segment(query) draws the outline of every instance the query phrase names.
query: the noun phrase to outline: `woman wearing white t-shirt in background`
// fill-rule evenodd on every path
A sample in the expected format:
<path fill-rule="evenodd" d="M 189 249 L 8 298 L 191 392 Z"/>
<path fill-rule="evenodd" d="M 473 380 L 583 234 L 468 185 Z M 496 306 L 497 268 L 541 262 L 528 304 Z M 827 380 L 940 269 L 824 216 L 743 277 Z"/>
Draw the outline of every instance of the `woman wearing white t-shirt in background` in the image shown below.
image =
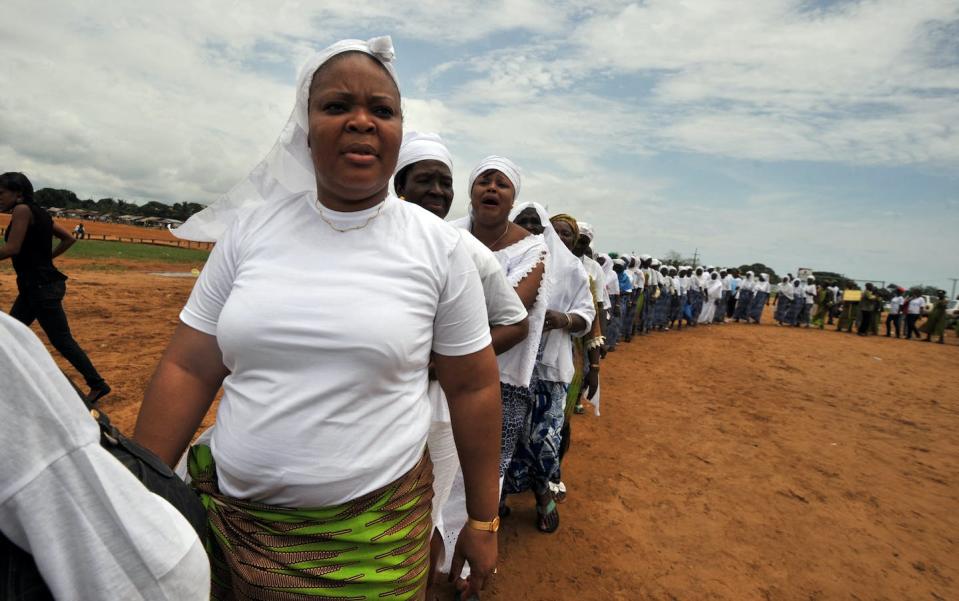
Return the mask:
<path fill-rule="evenodd" d="M 224 390 L 210 444 L 190 449 L 190 474 L 207 505 L 218 543 L 212 551 L 215 596 L 261 597 L 265 588 L 297 588 L 312 594 L 356 598 L 422 599 L 427 570 L 432 472 L 425 446 L 431 420 L 427 371 L 432 356 L 437 377 L 446 393 L 465 481 L 470 522 L 461 533 L 454 563 L 468 560 L 473 568 L 469 594 L 478 592 L 495 565 L 500 417 L 499 383 L 479 277 L 458 233 L 431 214 L 388 193 L 402 136 L 402 112 L 390 38 L 340 41 L 311 59 L 300 73 L 295 108 L 276 145 L 258 167 L 217 204 L 191 218 L 178 233 L 183 237 L 218 240 L 146 393 L 135 436 L 172 466 L 187 446 L 221 385 Z M 303 536 L 290 531 L 293 525 L 319 534 Z M 286 546 L 305 549 L 293 554 L 275 551 Z"/>
<path fill-rule="evenodd" d="M 921 334 L 916 324 L 920 318 L 924 309 L 926 303 L 925 298 L 920 295 L 918 291 L 912 291 L 906 305 L 906 322 L 905 327 L 907 340 L 912 338 L 914 332 L 917 339 L 921 339 Z"/>

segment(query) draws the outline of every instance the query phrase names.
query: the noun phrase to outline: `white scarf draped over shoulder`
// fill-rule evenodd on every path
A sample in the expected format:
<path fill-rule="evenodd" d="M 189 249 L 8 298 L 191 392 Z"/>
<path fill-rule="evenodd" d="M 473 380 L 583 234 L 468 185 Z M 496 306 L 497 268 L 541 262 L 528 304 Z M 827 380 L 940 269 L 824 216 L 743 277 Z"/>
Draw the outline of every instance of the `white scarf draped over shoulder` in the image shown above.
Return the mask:
<path fill-rule="evenodd" d="M 548 251 L 547 271 L 544 277 L 547 283 L 547 308 L 564 313 L 572 313 L 580 316 L 586 321 L 586 329 L 576 332 L 568 332 L 564 330 L 552 330 L 546 333 L 540 347 L 542 352 L 538 362 L 537 372 L 540 379 L 568 384 L 572 379 L 575 371 L 572 359 L 571 335 L 580 336 L 588 332 L 595 317 L 595 308 L 589 285 L 589 277 L 582 263 L 568 249 L 555 231 L 545 209 L 536 202 L 527 202 L 514 206 L 509 219 L 514 220 L 521 212 L 529 208 L 534 210 L 544 228 L 543 234 Z"/>
<path fill-rule="evenodd" d="M 313 55 L 301 69 L 299 74 L 294 108 L 273 147 L 248 175 L 214 203 L 192 216 L 178 228 L 171 230 L 178 238 L 197 241 L 216 241 L 243 209 L 310 191 L 316 191 L 316 179 L 310 151 L 307 145 L 308 126 L 308 105 L 310 85 L 316 71 L 334 56 L 347 52 L 361 52 L 376 58 L 385 68 L 399 88 L 399 84 L 393 64 L 395 53 L 390 36 L 382 36 L 365 41 L 349 39 L 338 42 Z"/>

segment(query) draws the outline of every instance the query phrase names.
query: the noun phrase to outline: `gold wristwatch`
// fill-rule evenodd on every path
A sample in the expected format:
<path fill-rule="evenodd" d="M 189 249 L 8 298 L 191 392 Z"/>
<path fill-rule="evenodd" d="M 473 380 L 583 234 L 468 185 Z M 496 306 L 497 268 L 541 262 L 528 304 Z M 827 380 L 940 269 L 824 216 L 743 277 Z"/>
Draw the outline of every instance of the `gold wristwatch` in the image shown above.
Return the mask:
<path fill-rule="evenodd" d="M 497 532 L 500 526 L 500 519 L 498 515 L 491 521 L 481 521 L 470 518 L 468 518 L 466 525 L 473 529 L 489 532 Z"/>

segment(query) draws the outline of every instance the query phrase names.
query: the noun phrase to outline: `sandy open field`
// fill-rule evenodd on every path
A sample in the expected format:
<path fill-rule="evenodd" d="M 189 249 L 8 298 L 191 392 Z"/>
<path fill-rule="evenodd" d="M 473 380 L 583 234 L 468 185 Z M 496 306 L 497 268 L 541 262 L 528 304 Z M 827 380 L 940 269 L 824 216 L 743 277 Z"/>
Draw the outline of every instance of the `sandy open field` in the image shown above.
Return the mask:
<path fill-rule="evenodd" d="M 514 510 L 501 531 L 501 568 L 487 600 L 818 600 L 822 599 L 959 600 L 959 346 L 952 331 L 943 345 L 772 326 L 726 325 L 642 337 L 611 354 L 603 366 L 602 417 L 575 416 L 572 449 L 563 470 L 570 497 L 560 508 L 562 526 L 554 536 L 536 532 L 532 497 L 510 500 Z M 129 432 L 143 391 L 194 280 L 150 275 L 145 271 L 190 271 L 186 265 L 134 265 L 126 272 L 85 270 L 82 262 L 65 258 L 57 263 L 70 277 L 66 306 L 76 337 L 115 389 L 101 407 Z M 0 307 L 7 311 L 15 295 L 15 282 L 7 264 L 0 272 Z"/>
<path fill-rule="evenodd" d="M 106 223 L 76 219 L 58 219 L 54 221 L 71 232 L 76 225 L 82 223 L 87 234 L 94 235 L 122 236 L 127 237 L 150 238 L 160 240 L 173 240 L 177 239 L 164 228 L 147 228 L 133 225 Z M 9 213 L 0 213 L 0 227 L 4 228 L 8 225 L 10 218 Z"/>

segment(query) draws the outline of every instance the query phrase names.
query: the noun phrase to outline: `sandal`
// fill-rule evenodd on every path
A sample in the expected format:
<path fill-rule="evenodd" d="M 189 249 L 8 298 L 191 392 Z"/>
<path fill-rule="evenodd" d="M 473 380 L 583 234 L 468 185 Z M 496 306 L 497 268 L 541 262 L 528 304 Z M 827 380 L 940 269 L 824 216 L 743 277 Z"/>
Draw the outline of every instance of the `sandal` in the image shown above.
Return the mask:
<path fill-rule="evenodd" d="M 553 533 L 559 528 L 559 515 L 557 510 L 556 503 L 552 498 L 547 505 L 543 507 L 537 504 L 536 509 L 538 517 L 537 522 L 537 529 L 544 533 Z M 555 519 L 555 523 L 549 524 L 553 519 Z"/>
<path fill-rule="evenodd" d="M 551 483 L 550 486 L 553 497 L 557 504 L 561 504 L 565 502 L 567 498 L 567 492 L 564 482 L 559 482 L 561 483 L 555 485 Z"/>
<path fill-rule="evenodd" d="M 585 413 L 585 409 L 583 405 L 581 404 L 576 404 L 574 408 L 574 413 L 577 414 L 583 414 Z"/>

